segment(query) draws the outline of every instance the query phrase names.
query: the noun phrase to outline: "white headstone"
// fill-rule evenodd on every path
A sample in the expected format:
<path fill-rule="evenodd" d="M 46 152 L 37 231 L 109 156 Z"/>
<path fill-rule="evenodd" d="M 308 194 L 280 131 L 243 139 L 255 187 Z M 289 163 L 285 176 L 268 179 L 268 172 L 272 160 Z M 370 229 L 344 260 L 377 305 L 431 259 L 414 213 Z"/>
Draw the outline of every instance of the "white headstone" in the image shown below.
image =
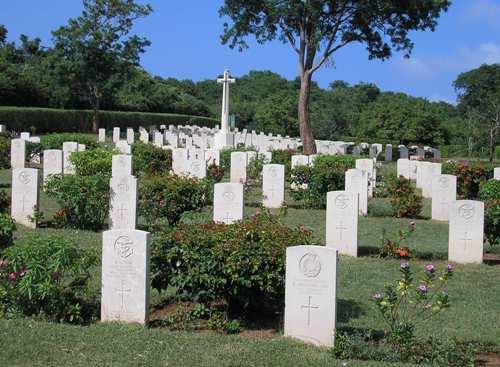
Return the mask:
<path fill-rule="evenodd" d="M 391 144 L 387 144 L 385 148 L 385 155 L 384 157 L 386 162 L 388 162 L 392 161 L 392 146 Z"/>
<path fill-rule="evenodd" d="M 451 205 L 456 201 L 457 183 L 457 177 L 452 175 L 437 175 L 433 177 L 432 188 L 432 220 L 448 221 Z"/>
<path fill-rule="evenodd" d="M 188 174 L 194 178 L 203 179 L 206 177 L 206 173 L 207 169 L 206 162 L 204 158 L 204 153 L 203 156 L 188 160 Z"/>
<path fill-rule="evenodd" d="M 373 197 L 373 194 L 374 188 L 376 184 L 376 173 L 374 165 L 374 160 L 372 159 L 357 159 L 355 162 L 355 168 L 360 169 L 366 173 L 368 178 L 368 196 L 369 198 Z"/>
<path fill-rule="evenodd" d="M 404 146 L 400 146 L 399 149 L 399 155 L 400 159 L 408 159 L 409 157 L 409 155 L 408 148 Z"/>
<path fill-rule="evenodd" d="M 109 225 L 110 229 L 135 229 L 137 222 L 137 180 L 134 176 L 128 175 L 121 175 L 117 176 L 113 176 L 110 180 L 110 197 L 109 220 Z"/>
<path fill-rule="evenodd" d="M 36 210 L 38 209 L 39 201 L 38 169 L 20 168 L 12 170 L 12 189 L 11 216 L 16 222 L 31 228 L 36 228 L 36 223 L 32 222 L 29 218 L 34 216 Z"/>
<path fill-rule="evenodd" d="M 26 154 L 26 141 L 23 139 L 12 139 L 11 142 L 11 168 L 14 169 L 24 168 L 25 166 Z"/>
<path fill-rule="evenodd" d="M 500 180 L 500 167 L 496 167 L 495 169 L 494 167 L 494 179 L 496 180 Z"/>
<path fill-rule="evenodd" d="M 359 169 L 348 169 L 345 174 L 345 190 L 349 192 L 355 192 L 358 196 L 359 214 L 364 215 L 368 215 L 368 180 L 367 173 Z"/>
<path fill-rule="evenodd" d="M 100 128 L 98 131 L 98 141 L 104 143 L 106 139 L 106 130 L 104 128 Z"/>
<path fill-rule="evenodd" d="M 230 178 L 230 183 L 239 183 L 243 184 L 246 182 L 247 174 L 247 156 L 246 152 L 232 152 L 231 155 Z"/>
<path fill-rule="evenodd" d="M 172 169 L 174 173 L 175 174 L 179 176 L 184 175 L 188 173 L 188 166 L 187 168 L 188 160 L 188 153 L 187 149 L 183 148 L 176 148 L 172 150 Z"/>
<path fill-rule="evenodd" d="M 113 135 L 112 139 L 115 144 L 120 140 L 120 129 L 119 127 L 115 127 L 113 130 Z"/>
<path fill-rule="evenodd" d="M 285 315 L 284 320 L 284 335 L 299 339 L 305 342 L 320 346 L 334 347 L 336 322 L 336 292 L 338 255 L 336 250 L 320 246 L 296 246 L 287 248 L 286 255 Z"/>
<path fill-rule="evenodd" d="M 63 175 L 63 151 L 55 149 L 53 150 L 43 150 L 43 182 L 45 183 L 49 177 L 49 176 L 54 175 Z"/>
<path fill-rule="evenodd" d="M 112 176 L 115 177 L 128 176 L 132 175 L 132 157 L 133 156 L 129 155 L 119 154 L 121 155 L 114 155 L 112 158 Z"/>
<path fill-rule="evenodd" d="M 458 200 L 453 203 L 450 211 L 449 234 L 449 252 L 448 256 L 450 261 L 461 263 L 482 263 L 483 259 L 484 218 L 484 203 L 479 201 L 463 200 Z"/>
<path fill-rule="evenodd" d="M 134 130 L 131 128 L 127 128 L 126 133 L 126 140 L 129 145 L 135 144 L 134 143 L 135 138 L 134 134 Z"/>
<path fill-rule="evenodd" d="M 213 220 L 216 222 L 221 222 L 227 224 L 231 224 L 238 220 L 243 220 L 243 185 L 238 183 L 219 183 L 214 185 L 214 207 Z"/>
<path fill-rule="evenodd" d="M 131 154 L 131 146 L 125 140 L 121 140 L 117 142 L 115 146 L 118 151 L 123 154 Z"/>
<path fill-rule="evenodd" d="M 132 322 L 144 324 L 148 321 L 149 297 L 150 282 L 149 278 L 150 268 L 150 233 L 142 231 L 125 229 L 123 230 L 111 230 L 103 232 L 102 271 L 101 321 L 113 321 Z"/>
<path fill-rule="evenodd" d="M 280 208 L 283 204 L 284 200 L 285 168 L 283 165 L 277 164 L 265 164 L 263 167 L 263 184 L 262 188 L 263 198 L 263 206 L 267 208 Z"/>
<path fill-rule="evenodd" d="M 21 132 L 20 135 L 20 139 L 22 139 L 28 141 L 30 138 L 30 133 L 28 132 Z"/>
<path fill-rule="evenodd" d="M 357 257 L 358 239 L 358 193 L 349 191 L 335 191 L 327 193 L 327 206 L 326 229 L 326 246 L 338 250 L 339 254 L 343 254 Z"/>
<path fill-rule="evenodd" d="M 293 169 L 299 166 L 308 166 L 309 164 L 309 157 L 306 155 L 293 155 L 291 158 L 291 168 Z"/>
<path fill-rule="evenodd" d="M 401 176 L 407 179 L 410 179 L 410 161 L 409 159 L 405 159 L 401 158 L 397 160 L 397 176 L 399 177 Z"/>
<path fill-rule="evenodd" d="M 78 143 L 76 142 L 64 142 L 63 145 L 63 171 L 65 175 L 70 175 L 75 173 L 75 168 L 73 164 L 70 160 L 70 158 L 71 154 L 77 152 L 78 150 Z"/>

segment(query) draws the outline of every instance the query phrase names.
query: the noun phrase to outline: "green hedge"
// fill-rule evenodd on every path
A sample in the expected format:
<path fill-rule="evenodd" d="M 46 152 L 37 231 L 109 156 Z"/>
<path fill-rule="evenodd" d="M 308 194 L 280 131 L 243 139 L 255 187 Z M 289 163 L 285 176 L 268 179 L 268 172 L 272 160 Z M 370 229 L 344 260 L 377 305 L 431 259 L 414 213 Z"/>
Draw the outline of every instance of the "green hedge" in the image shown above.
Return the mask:
<path fill-rule="evenodd" d="M 40 108 L 18 107 L 8 107 L 0 106 L 0 122 L 5 123 L 9 129 L 18 132 L 25 131 L 29 131 L 35 134 L 58 132 L 92 132 L 92 116 L 93 112 L 90 110 L 67 110 Z M 213 118 L 174 114 L 148 113 L 136 112 L 101 111 L 99 115 L 100 119 L 100 127 L 111 129 L 115 127 L 125 128 L 129 127 L 138 128 L 140 125 L 146 128 L 151 125 L 170 124 L 176 125 L 183 124 L 213 127 L 220 122 Z"/>

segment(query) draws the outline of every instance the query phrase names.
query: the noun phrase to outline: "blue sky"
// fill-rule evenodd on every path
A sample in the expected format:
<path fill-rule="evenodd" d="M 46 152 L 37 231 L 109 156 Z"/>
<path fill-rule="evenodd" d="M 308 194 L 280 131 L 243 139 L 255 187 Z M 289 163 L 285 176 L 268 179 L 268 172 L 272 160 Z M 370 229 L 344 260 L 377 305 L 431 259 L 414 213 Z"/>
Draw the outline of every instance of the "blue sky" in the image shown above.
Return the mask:
<path fill-rule="evenodd" d="M 315 79 L 321 86 L 327 87 L 331 81 L 341 79 L 353 84 L 361 81 L 375 83 L 383 90 L 400 91 L 434 100 L 455 101 L 455 94 L 451 84 L 459 73 L 479 66 L 484 63 L 500 63 L 500 0 L 454 0 L 449 12 L 441 17 L 436 32 L 419 32 L 412 35 L 416 45 L 411 58 L 405 59 L 397 53 L 388 61 L 369 61 L 363 47 L 356 45 L 347 47 L 335 55 L 335 67 L 323 68 L 315 74 Z M 190 2 L 183 0 L 149 0 L 155 13 L 137 22 L 134 32 L 150 39 L 152 44 L 142 58 L 143 68 L 156 75 L 194 80 L 213 79 L 227 67 L 236 77 L 252 70 L 271 70 L 291 79 L 295 77 L 298 69 L 295 55 L 289 46 L 274 42 L 263 46 L 253 43 L 250 49 L 242 53 L 219 44 L 223 21 L 218 15 L 218 9 L 224 0 L 197 0 Z M 44 44 L 51 44 L 51 31 L 66 23 L 68 18 L 77 16 L 81 11 L 81 0 L 4 0 L 0 11 L 0 23 L 9 28 L 9 41 L 18 40 L 20 34 L 41 37 Z"/>

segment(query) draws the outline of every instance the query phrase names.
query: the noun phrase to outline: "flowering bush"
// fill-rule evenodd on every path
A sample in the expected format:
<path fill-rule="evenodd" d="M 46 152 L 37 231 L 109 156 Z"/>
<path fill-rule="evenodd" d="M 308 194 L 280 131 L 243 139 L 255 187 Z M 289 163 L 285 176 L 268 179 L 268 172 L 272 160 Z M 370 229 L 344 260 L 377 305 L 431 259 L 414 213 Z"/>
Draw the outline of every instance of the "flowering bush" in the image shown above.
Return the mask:
<path fill-rule="evenodd" d="M 64 227 L 68 227 L 91 230 L 99 230 L 103 227 L 108 217 L 109 207 L 109 175 L 103 174 L 96 174 L 98 175 L 86 176 L 73 175 L 61 177 L 60 175 L 54 175 L 47 181 L 46 188 L 47 195 L 57 201 L 61 207 L 61 211 L 57 213 L 55 219 L 59 224 L 63 223 Z"/>
<path fill-rule="evenodd" d="M 221 182 L 223 177 L 224 177 L 224 171 L 222 167 L 217 165 L 214 162 L 207 167 L 207 179 L 213 183 L 217 183 Z"/>
<path fill-rule="evenodd" d="M 345 185 L 345 172 L 349 169 L 354 167 L 355 163 L 355 158 L 351 156 L 319 156 L 315 159 L 313 167 L 300 166 L 293 169 L 291 175 L 291 185 L 297 189 L 292 191 L 292 195 L 295 200 L 300 202 L 304 207 L 311 208 L 324 208 L 326 205 L 326 193 L 330 191 L 343 190 Z"/>
<path fill-rule="evenodd" d="M 396 177 L 390 180 L 388 185 L 389 199 L 391 205 L 393 209 L 393 216 L 400 218 L 402 217 L 415 218 L 419 216 L 421 212 L 423 204 L 421 195 L 417 193 L 415 188 L 411 181 L 403 177 Z"/>
<path fill-rule="evenodd" d="M 173 230 L 163 234 L 153 240 L 151 264 L 152 286 L 159 290 L 165 290 L 170 287 L 174 287 L 179 295 L 185 296 L 190 300 L 207 304 L 223 301 L 227 303 L 230 313 L 244 309 L 281 311 L 283 306 L 285 278 L 285 255 L 287 246 L 308 245 L 313 244 L 312 233 L 300 227 L 291 229 L 285 226 L 280 217 L 264 212 L 256 215 L 249 219 L 231 225 L 217 224 L 182 224 Z"/>
<path fill-rule="evenodd" d="M 81 322 L 88 317 L 88 303 L 83 300 L 87 294 L 87 283 L 90 277 L 90 267 L 96 264 L 97 257 L 93 253 L 83 249 L 72 242 L 59 237 L 52 237 L 45 239 L 33 237 L 25 244 L 11 247 L 0 260 L 0 317 L 22 315 L 31 317 L 36 316 L 55 321 Z"/>
<path fill-rule="evenodd" d="M 490 246 L 496 246 L 500 245 L 500 181 L 496 180 L 490 180 L 481 184 L 479 197 L 485 202 L 485 236 Z"/>
<path fill-rule="evenodd" d="M 410 250 L 408 245 L 406 241 L 412 235 L 416 228 L 416 222 L 412 221 L 405 229 L 398 231 L 398 238 L 395 240 L 386 239 L 385 236 L 387 230 L 383 229 L 382 240 L 382 247 L 380 251 L 380 257 L 387 257 L 406 258 L 410 257 Z"/>
<path fill-rule="evenodd" d="M 16 229 L 15 223 L 8 213 L 0 213 L 0 253 L 6 248 L 12 244 L 13 237 L 13 233 Z"/>
<path fill-rule="evenodd" d="M 189 211 L 194 211 L 202 209 L 210 200 L 209 191 L 207 185 L 208 181 L 202 181 L 192 178 L 173 176 L 167 176 L 163 177 L 156 177 L 141 183 L 139 190 L 139 213 L 145 219 L 146 225 L 151 231 L 165 225 L 176 225 L 180 220 L 183 213 Z"/>
<path fill-rule="evenodd" d="M 387 332 L 389 339 L 399 352 L 410 353 L 415 337 L 415 328 L 423 321 L 447 309 L 450 305 L 448 296 L 444 291 L 444 287 L 453 274 L 454 265 L 449 263 L 443 271 L 438 272 L 433 264 L 426 264 L 422 275 L 413 272 L 408 261 L 400 264 L 401 277 L 392 284 L 387 286 L 384 292 L 377 291 L 374 295 L 374 301 L 383 319 L 389 328 Z"/>
<path fill-rule="evenodd" d="M 493 165 L 477 162 L 448 162 L 442 165 L 443 174 L 451 174 L 457 176 L 457 194 L 460 199 L 477 199 L 479 196 L 479 191 L 481 183 L 486 181 L 493 177 Z"/>

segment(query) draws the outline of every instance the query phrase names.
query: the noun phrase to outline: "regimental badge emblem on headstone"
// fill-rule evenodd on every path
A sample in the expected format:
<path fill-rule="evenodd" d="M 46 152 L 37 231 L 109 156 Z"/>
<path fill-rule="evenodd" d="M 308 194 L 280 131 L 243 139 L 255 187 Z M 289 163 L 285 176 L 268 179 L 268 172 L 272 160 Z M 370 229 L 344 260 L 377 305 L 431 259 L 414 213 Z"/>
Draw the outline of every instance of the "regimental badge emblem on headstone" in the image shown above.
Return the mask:
<path fill-rule="evenodd" d="M 223 194 L 224 199 L 229 202 L 232 202 L 234 198 L 234 193 L 231 191 L 225 191 Z"/>
<path fill-rule="evenodd" d="M 463 204 L 463 205 L 459 207 L 459 216 L 466 220 L 470 220 L 474 215 L 475 210 L 473 205 L 466 203 L 468 204 Z"/>
<path fill-rule="evenodd" d="M 343 209 L 347 208 L 349 202 L 349 198 L 347 195 L 343 194 L 339 194 L 335 199 L 335 204 L 338 208 Z"/>
<path fill-rule="evenodd" d="M 299 262 L 299 268 L 301 273 L 305 276 L 309 278 L 315 278 L 320 274 L 321 270 L 321 263 L 319 259 L 318 255 L 311 252 L 309 252 L 302 257 Z"/>
<path fill-rule="evenodd" d="M 126 259 L 132 255 L 133 255 L 134 251 L 133 246 L 133 242 L 129 237 L 125 236 L 119 236 L 115 242 L 114 247 L 115 251 L 120 258 L 125 259 Z"/>

